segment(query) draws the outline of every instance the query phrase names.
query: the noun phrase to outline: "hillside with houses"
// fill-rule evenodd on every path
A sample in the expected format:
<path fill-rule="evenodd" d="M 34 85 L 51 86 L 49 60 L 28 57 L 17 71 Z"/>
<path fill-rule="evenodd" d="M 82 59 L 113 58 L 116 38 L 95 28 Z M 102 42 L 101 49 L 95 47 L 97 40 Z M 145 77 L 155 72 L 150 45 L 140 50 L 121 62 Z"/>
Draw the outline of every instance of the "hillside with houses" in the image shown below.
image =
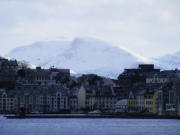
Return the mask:
<path fill-rule="evenodd" d="M 155 68 L 153 64 L 141 64 L 136 68 L 125 69 L 116 79 L 112 79 L 94 74 L 83 74 L 82 76 L 76 77 L 70 75 L 70 69 L 60 69 L 51 67 L 46 69 L 38 67 L 34 69 L 24 66 L 15 60 L 9 60 L 4 58 L 0 58 L 0 113 L 18 113 L 23 107 L 26 113 L 85 113 L 97 110 L 102 113 L 121 114 L 136 114 L 143 115 L 147 114 L 151 115 L 168 116 L 180 116 L 180 70 L 162 70 Z"/>

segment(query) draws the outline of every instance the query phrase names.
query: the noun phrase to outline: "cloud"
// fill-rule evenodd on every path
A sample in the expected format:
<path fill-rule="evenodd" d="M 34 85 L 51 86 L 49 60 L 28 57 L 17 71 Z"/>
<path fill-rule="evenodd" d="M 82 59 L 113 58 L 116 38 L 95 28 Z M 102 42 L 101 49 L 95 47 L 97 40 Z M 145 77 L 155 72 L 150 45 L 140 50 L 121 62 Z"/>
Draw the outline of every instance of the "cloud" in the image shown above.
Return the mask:
<path fill-rule="evenodd" d="M 151 57 L 162 55 L 170 51 L 174 52 L 180 49 L 179 45 L 178 47 L 180 32 L 180 16 L 179 12 L 180 2 L 179 0 L 135 0 L 137 1 L 131 0 L 37 0 L 8 0 L 4 1 L 0 1 L 0 16 L 1 20 L 0 25 L 0 36 L 3 38 L 0 42 L 2 53 L 3 54 L 7 53 L 11 49 L 18 46 L 32 43 L 32 42 L 49 39 L 56 39 L 56 37 L 64 37 L 71 38 L 79 36 L 93 37 L 103 39 L 113 43 L 118 46 L 123 46 L 144 56 Z"/>

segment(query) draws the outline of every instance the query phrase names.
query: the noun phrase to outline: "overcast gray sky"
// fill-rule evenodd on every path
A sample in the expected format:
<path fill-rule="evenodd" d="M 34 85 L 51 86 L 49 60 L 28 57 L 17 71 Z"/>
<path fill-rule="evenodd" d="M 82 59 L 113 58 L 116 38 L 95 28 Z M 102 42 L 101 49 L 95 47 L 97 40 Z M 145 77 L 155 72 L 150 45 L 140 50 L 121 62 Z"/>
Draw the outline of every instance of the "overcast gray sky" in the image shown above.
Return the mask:
<path fill-rule="evenodd" d="M 0 54 L 3 55 L 13 48 L 24 45 L 30 44 L 37 41 L 49 40 L 53 40 L 58 37 L 60 38 L 71 39 L 75 37 L 93 37 L 111 42 L 116 45 L 125 47 L 145 57 L 155 57 L 169 53 L 173 53 L 180 50 L 180 0 L 0 0 Z"/>

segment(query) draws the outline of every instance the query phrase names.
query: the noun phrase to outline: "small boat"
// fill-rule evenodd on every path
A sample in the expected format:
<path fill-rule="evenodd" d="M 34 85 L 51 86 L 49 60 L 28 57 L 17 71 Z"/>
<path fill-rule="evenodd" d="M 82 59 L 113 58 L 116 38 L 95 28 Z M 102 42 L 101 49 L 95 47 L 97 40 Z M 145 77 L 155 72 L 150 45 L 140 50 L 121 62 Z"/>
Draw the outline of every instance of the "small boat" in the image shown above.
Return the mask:
<path fill-rule="evenodd" d="M 96 110 L 88 112 L 88 114 L 101 114 L 101 111 L 99 110 Z"/>

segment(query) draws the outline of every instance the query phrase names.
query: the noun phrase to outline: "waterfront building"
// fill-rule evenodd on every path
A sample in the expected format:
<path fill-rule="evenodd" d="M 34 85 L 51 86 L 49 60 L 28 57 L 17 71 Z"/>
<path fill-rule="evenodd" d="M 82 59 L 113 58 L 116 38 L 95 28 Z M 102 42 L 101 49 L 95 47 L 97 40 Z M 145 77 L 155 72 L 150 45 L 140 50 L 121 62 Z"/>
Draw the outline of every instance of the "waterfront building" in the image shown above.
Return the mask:
<path fill-rule="evenodd" d="M 145 107 L 147 111 L 147 112 L 152 113 L 153 113 L 153 100 L 154 92 L 146 92 L 145 95 Z"/>
<path fill-rule="evenodd" d="M 178 113 L 178 102 L 179 94 L 178 96 L 179 91 L 178 86 L 177 88 L 176 84 L 171 83 L 167 83 L 162 86 L 161 90 L 158 91 L 158 114 L 161 115 L 177 115 Z"/>
<path fill-rule="evenodd" d="M 18 112 L 18 111 L 22 105 L 23 105 L 26 110 L 27 113 L 35 113 L 33 112 L 39 113 L 43 113 L 58 112 L 65 111 L 70 109 L 69 104 L 68 90 L 67 88 L 59 87 L 46 87 L 35 85 L 29 85 L 25 84 L 27 85 L 19 85 L 12 90 L 5 90 L 0 92 L 0 110 L 2 113 L 9 112 Z"/>
<path fill-rule="evenodd" d="M 69 107 L 72 112 L 77 111 L 78 111 L 78 99 L 76 95 L 70 95 L 69 98 Z"/>
<path fill-rule="evenodd" d="M 128 112 L 128 99 L 122 99 L 118 101 L 115 105 L 115 112 L 120 112 L 120 113 L 124 112 Z"/>
<path fill-rule="evenodd" d="M 0 89 L 0 113 L 13 113 L 17 111 L 17 108 L 16 99 L 14 95 L 14 91 L 8 91 L 8 92 L 4 89 Z"/>
<path fill-rule="evenodd" d="M 145 90 L 140 90 L 142 91 L 138 91 L 136 95 L 137 107 L 139 112 L 141 112 L 145 111 Z"/>
<path fill-rule="evenodd" d="M 137 111 L 137 101 L 135 95 L 136 94 L 132 92 L 132 91 L 130 91 L 128 101 L 128 109 L 130 112 L 133 111 Z"/>
<path fill-rule="evenodd" d="M 114 110 L 115 109 L 115 105 L 117 101 L 117 100 L 116 96 L 111 96 L 105 95 L 103 96 L 97 96 L 93 99 L 95 99 L 95 102 L 93 106 L 92 105 L 91 103 L 90 105 L 91 109 L 99 109 L 102 110 L 100 109 L 105 110 Z M 88 100 L 91 101 L 93 100 Z"/>
<path fill-rule="evenodd" d="M 154 114 L 158 114 L 158 91 L 155 91 L 153 97 L 153 109 L 152 113 Z"/>
<path fill-rule="evenodd" d="M 83 109 L 86 108 L 86 88 L 85 90 L 84 86 L 81 86 L 79 90 L 78 91 L 77 95 L 78 99 L 78 107 L 79 109 Z"/>
<path fill-rule="evenodd" d="M 104 110 L 115 109 L 115 105 L 117 101 L 117 98 L 113 91 L 113 90 L 110 86 L 98 87 L 95 88 L 87 86 L 81 86 L 79 90 L 78 91 L 78 105 L 80 110 L 81 108 L 91 110 L 100 109 Z"/>

